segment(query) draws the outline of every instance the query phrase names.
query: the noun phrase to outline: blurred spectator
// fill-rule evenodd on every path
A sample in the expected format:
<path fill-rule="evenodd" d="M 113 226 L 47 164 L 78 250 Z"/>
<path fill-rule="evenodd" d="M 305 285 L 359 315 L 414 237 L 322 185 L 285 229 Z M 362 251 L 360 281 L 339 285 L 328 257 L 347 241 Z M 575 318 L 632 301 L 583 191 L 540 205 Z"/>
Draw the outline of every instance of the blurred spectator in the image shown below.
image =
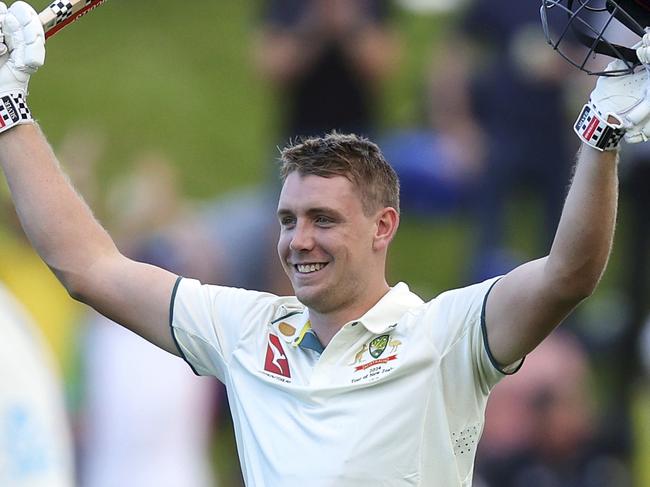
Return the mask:
<path fill-rule="evenodd" d="M 378 98 L 378 84 L 392 66 L 396 56 L 396 41 L 387 24 L 388 5 L 386 0 L 267 0 L 256 48 L 258 67 L 267 78 L 276 84 L 282 93 L 281 103 L 285 111 L 282 131 L 285 136 L 316 135 L 335 130 L 367 135 L 373 131 Z"/>
<path fill-rule="evenodd" d="M 470 113 L 468 77 L 466 61 L 462 52 L 456 51 L 454 56 L 444 56 L 444 62 L 434 62 L 425 85 L 426 89 L 421 101 L 424 123 L 418 127 L 386 132 L 379 142 L 384 154 L 399 175 L 401 190 L 401 206 L 405 215 L 417 214 L 430 217 L 456 213 L 461 209 L 466 209 L 476 188 L 483 150 L 482 132 Z"/>
<path fill-rule="evenodd" d="M 0 389 L 0 485 L 10 487 L 72 487 L 74 483 L 73 454 L 67 418 L 64 406 L 61 382 L 56 372 L 57 368 L 50 351 L 30 317 L 4 287 L 0 286 L 0 338 L 4 348 L 0 356 L 0 376 L 2 385 Z"/>
<path fill-rule="evenodd" d="M 540 25 L 538 9 L 525 2 L 512 2 L 508 0 L 475 0 L 470 3 L 461 19 L 457 32 L 447 43 L 451 47 L 439 63 L 440 78 L 436 83 L 438 94 L 438 126 L 464 135 L 463 140 L 470 148 L 478 143 L 483 153 L 482 169 L 479 179 L 480 185 L 475 194 L 475 204 L 479 235 L 472 279 L 476 280 L 504 272 L 518 264 L 507 247 L 509 211 L 525 190 L 538 196 L 543 210 L 544 230 L 536 239 L 540 253 L 549 247 L 562 207 L 574 150 L 578 145 L 570 138 L 569 123 L 565 116 L 565 87 L 572 68 L 546 45 Z M 467 75 L 471 81 L 467 87 L 463 80 Z"/>
<path fill-rule="evenodd" d="M 556 331 L 527 357 L 523 368 L 515 375 L 505 380 L 495 388 L 488 403 L 486 423 L 477 458 L 477 472 L 484 485 L 498 487 L 626 487 L 632 485 L 630 473 L 617 452 L 600 435 L 599 421 L 591 388 L 591 367 L 587 357 L 578 340 L 564 331 Z"/>
<path fill-rule="evenodd" d="M 476 173 L 473 168 L 468 166 L 464 153 L 459 150 L 462 139 L 437 131 L 429 126 L 386 133 L 380 142 L 384 154 L 399 176 L 401 189 L 400 203 L 404 216 L 420 215 L 429 217 L 445 215 L 466 208 L 476 183 Z"/>

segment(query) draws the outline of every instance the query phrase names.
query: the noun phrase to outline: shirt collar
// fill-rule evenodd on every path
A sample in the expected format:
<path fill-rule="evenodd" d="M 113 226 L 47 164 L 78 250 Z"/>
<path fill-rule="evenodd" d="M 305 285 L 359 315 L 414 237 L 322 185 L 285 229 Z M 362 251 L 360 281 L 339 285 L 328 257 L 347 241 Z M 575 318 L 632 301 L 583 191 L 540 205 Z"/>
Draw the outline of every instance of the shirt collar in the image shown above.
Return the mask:
<path fill-rule="evenodd" d="M 315 351 L 322 354 L 324 348 L 320 341 L 312 329 L 307 309 L 306 308 L 299 311 L 297 310 L 290 312 L 271 322 L 271 326 L 281 338 L 292 346 Z"/>
<path fill-rule="evenodd" d="M 295 310 L 288 310 L 279 317 L 270 323 L 271 328 L 275 330 L 279 337 L 294 346 L 298 346 L 302 340 L 306 332 L 311 329 L 308 312 L 305 307 Z"/>
<path fill-rule="evenodd" d="M 358 321 L 362 323 L 367 330 L 374 334 L 380 334 L 385 332 L 392 328 L 409 309 L 423 304 L 423 300 L 418 296 L 410 291 L 407 284 L 400 282 L 389 290 L 376 304 L 361 317 Z"/>
<path fill-rule="evenodd" d="M 374 334 L 384 333 L 393 327 L 408 310 L 422 304 L 423 300 L 418 296 L 410 291 L 406 283 L 400 282 L 389 290 L 375 305 L 356 321 L 362 323 L 367 330 Z M 311 325 L 309 321 L 309 313 L 307 308 L 303 307 L 298 309 L 284 309 L 282 315 L 270 323 L 271 328 L 275 330 L 278 336 L 288 343 L 295 347 L 309 348 L 315 350 L 310 334 L 318 341 L 316 336 L 311 329 Z"/>

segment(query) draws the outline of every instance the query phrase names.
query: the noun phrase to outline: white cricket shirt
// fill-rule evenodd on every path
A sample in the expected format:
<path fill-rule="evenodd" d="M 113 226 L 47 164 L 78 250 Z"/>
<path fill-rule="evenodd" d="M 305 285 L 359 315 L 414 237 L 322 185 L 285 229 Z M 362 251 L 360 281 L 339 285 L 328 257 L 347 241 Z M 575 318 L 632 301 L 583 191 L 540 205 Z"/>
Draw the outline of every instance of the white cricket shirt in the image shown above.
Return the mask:
<path fill-rule="evenodd" d="M 217 376 L 227 387 L 244 479 L 248 487 L 447 487 L 471 485 L 476 446 L 482 430 L 488 393 L 503 375 L 493 363 L 487 350 L 482 316 L 484 299 L 495 280 L 444 293 L 426 304 L 402 282 L 394 287 L 359 320 L 345 324 L 323 351 L 310 330 L 308 311 L 293 297 L 285 297 L 233 288 L 205 285 L 190 279 L 181 279 L 175 288 L 170 313 L 172 330 L 180 351 L 197 374 Z"/>

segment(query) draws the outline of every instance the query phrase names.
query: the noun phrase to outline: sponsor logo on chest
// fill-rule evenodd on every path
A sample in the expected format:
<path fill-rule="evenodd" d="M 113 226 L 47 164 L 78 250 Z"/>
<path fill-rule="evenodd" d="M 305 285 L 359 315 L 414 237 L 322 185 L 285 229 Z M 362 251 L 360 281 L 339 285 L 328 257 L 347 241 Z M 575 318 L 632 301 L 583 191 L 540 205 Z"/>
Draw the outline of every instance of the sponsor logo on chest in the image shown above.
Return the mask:
<path fill-rule="evenodd" d="M 264 366 L 264 371 L 270 373 L 273 377 L 278 378 L 284 382 L 289 382 L 291 378 L 291 373 L 288 360 L 280 339 L 274 333 L 269 333 Z"/>

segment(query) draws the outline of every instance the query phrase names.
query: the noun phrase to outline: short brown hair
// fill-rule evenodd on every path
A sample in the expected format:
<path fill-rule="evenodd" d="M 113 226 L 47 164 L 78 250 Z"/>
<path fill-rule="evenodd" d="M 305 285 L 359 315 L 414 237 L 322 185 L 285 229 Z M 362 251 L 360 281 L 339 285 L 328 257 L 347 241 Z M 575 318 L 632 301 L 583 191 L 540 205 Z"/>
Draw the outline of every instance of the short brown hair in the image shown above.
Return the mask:
<path fill-rule="evenodd" d="M 353 134 L 341 134 L 334 131 L 322 137 L 301 138 L 289 143 L 280 153 L 280 175 L 283 182 L 291 172 L 297 171 L 301 175 L 313 175 L 324 177 L 344 176 L 357 186 L 361 193 L 361 201 L 365 215 L 369 215 L 383 207 L 392 207 L 399 213 L 399 181 L 394 170 L 386 160 L 378 146 L 366 138 Z"/>

